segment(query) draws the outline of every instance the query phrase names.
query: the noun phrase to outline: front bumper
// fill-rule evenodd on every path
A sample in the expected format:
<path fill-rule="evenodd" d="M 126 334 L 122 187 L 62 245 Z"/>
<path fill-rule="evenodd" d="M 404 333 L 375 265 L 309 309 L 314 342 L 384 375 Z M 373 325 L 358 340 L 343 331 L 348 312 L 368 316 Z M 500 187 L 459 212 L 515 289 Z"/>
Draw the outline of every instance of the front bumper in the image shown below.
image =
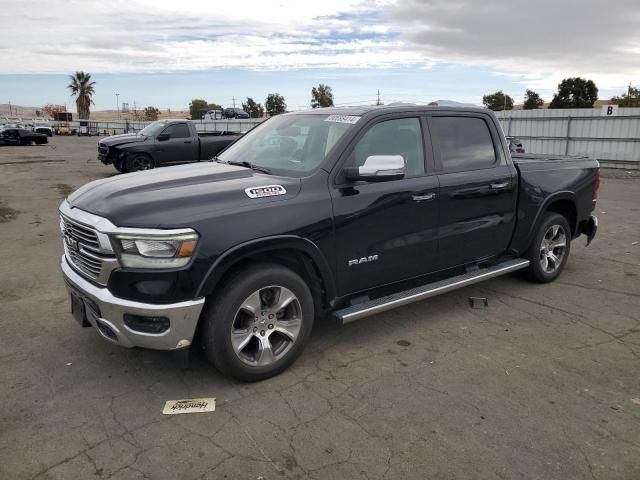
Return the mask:
<path fill-rule="evenodd" d="M 99 145 L 98 150 L 97 159 L 104 164 L 107 165 L 112 163 L 110 157 L 110 148 Z"/>
<path fill-rule="evenodd" d="M 204 298 L 171 304 L 150 304 L 121 299 L 112 295 L 107 288 L 98 287 L 81 276 L 71 267 L 64 256 L 62 255 L 61 266 L 66 286 L 69 291 L 82 299 L 87 320 L 106 340 L 125 347 L 139 347 L 160 350 L 172 350 L 186 347 L 191 344 L 204 303 Z M 170 322 L 169 329 L 159 334 L 146 333 L 132 330 L 124 322 L 124 314 L 143 316 L 160 316 L 168 318 Z"/>

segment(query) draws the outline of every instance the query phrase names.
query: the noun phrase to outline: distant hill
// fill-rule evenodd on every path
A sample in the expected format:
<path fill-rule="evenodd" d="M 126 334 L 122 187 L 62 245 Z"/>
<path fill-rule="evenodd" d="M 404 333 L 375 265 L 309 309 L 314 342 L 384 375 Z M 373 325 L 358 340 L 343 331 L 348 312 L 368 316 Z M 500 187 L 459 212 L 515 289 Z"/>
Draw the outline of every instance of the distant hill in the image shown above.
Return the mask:
<path fill-rule="evenodd" d="M 12 116 L 28 118 L 32 118 L 36 116 L 36 110 L 40 108 L 38 107 L 21 106 L 5 104 L 0 104 L 0 116 Z"/>
<path fill-rule="evenodd" d="M 25 119 L 36 118 L 36 110 L 41 110 L 41 107 L 35 107 L 4 104 L 0 104 L 0 116 L 6 116 L 19 117 Z M 117 120 L 119 116 L 115 110 L 103 110 L 99 111 L 91 112 L 90 118 L 94 120 Z M 185 111 L 171 110 L 173 111 L 161 110 L 159 118 L 189 118 L 189 111 Z M 134 114 L 130 110 L 128 113 L 120 113 L 120 120 L 134 120 Z M 75 121 L 77 118 L 77 113 L 71 109 Z"/>

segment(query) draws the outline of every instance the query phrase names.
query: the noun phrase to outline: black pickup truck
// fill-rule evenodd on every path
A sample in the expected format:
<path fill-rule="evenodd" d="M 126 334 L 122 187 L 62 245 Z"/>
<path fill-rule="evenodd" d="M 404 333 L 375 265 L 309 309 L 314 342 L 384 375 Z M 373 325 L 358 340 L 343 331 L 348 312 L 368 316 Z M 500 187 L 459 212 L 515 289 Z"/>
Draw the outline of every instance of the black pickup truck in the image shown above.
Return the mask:
<path fill-rule="evenodd" d="M 40 145 L 48 143 L 47 135 L 34 132 L 24 128 L 12 127 L 2 127 L 0 130 L 0 144 L 28 146 L 34 144 L 34 143 Z"/>
<path fill-rule="evenodd" d="M 315 322 L 331 316 L 344 323 L 521 269 L 534 282 L 548 282 L 557 278 L 568 260 L 572 240 L 585 233 L 589 243 L 596 235 L 597 219 L 592 215 L 599 185 L 599 164 L 588 158 L 522 156 L 513 161 L 495 114 L 485 109 L 406 105 L 393 107 L 331 108 L 282 115 L 266 120 L 224 151 L 216 161 L 130 174 L 89 183 L 68 197 L 60 207 L 64 249 L 61 265 L 75 317 L 83 326 L 93 326 L 104 338 L 121 346 L 171 350 L 187 348 L 197 338 L 214 365 L 225 374 L 244 380 L 261 380 L 285 370 L 302 351 Z"/>
<path fill-rule="evenodd" d="M 210 132 L 198 132 L 193 123 L 187 120 L 160 120 L 149 125 L 136 134 L 127 134 L 117 135 L 101 139 L 98 144 L 98 160 L 107 165 L 112 163 L 118 171 L 123 173 L 151 169 L 156 167 L 196 162 L 213 158 L 216 154 L 240 137 L 239 133 L 226 131 Z"/>

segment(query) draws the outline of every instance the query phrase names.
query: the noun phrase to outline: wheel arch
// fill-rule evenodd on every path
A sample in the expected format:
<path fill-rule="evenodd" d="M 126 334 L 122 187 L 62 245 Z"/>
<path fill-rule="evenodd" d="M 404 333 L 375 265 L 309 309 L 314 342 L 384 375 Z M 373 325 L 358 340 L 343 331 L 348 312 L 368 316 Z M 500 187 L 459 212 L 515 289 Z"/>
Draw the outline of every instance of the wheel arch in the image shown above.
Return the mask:
<path fill-rule="evenodd" d="M 330 267 L 325 257 L 316 244 L 310 240 L 293 235 L 281 235 L 252 240 L 233 247 L 225 252 L 212 264 L 196 292 L 197 297 L 208 296 L 212 294 L 223 280 L 234 271 L 254 262 L 269 262 L 281 264 L 295 271 L 307 282 L 314 296 L 314 300 L 319 300 L 320 306 L 328 307 L 330 303 L 336 296 L 336 287 Z"/>
<path fill-rule="evenodd" d="M 553 194 L 546 198 L 539 208 L 533 221 L 529 232 L 527 244 L 525 251 L 529 248 L 544 216 L 548 212 L 554 212 L 564 215 L 570 225 L 572 239 L 577 232 L 577 204 L 576 195 L 570 191 L 561 191 Z"/>

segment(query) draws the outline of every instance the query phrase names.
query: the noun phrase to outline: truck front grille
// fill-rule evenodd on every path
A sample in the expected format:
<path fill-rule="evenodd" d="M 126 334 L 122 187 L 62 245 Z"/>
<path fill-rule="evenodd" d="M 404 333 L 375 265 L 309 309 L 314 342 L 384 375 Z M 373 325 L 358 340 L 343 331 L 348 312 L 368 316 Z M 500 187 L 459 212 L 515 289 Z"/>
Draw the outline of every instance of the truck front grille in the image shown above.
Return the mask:
<path fill-rule="evenodd" d="M 76 222 L 64 216 L 61 216 L 61 226 L 63 237 L 65 254 L 69 262 L 81 273 L 88 277 L 101 283 L 101 275 L 105 262 L 113 262 L 115 258 L 114 254 L 106 253 L 102 250 L 98 236 L 93 228 Z"/>

